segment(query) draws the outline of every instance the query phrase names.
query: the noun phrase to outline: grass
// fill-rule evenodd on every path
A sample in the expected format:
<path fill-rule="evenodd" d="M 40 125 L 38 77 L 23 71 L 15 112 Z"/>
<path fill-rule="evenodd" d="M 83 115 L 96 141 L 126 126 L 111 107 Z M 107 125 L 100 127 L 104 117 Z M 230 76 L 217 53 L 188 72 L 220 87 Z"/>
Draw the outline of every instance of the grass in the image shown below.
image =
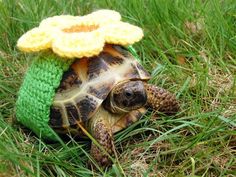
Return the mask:
<path fill-rule="evenodd" d="M 120 1 L 111 0 L 91 1 L 76 0 L 66 1 L 53 0 L 49 1 L 45 0 L 34 1 L 28 0 L 1 0 L 0 5 L 0 116 L 0 176 L 134 176 L 187 176 L 191 177 L 202 176 L 236 176 L 236 159 L 235 155 L 236 147 L 236 33 L 236 4 L 234 0 L 211 0 L 207 1 L 199 0 L 190 1 L 186 0 Z M 118 158 L 116 163 L 110 169 L 95 171 L 88 169 L 86 163 L 89 157 L 89 141 L 77 142 L 73 140 L 67 142 L 50 144 L 42 141 L 21 125 L 14 121 L 14 110 L 17 93 L 27 68 L 30 64 L 30 57 L 19 52 L 16 48 L 16 41 L 24 32 L 37 25 L 43 18 L 59 14 L 66 14 L 83 15 L 100 8 L 109 8 L 119 11 L 122 15 L 123 20 L 142 27 L 145 33 L 144 40 L 134 45 L 138 52 L 144 66 L 153 76 L 150 82 L 163 87 L 176 94 L 181 104 L 181 111 L 178 115 L 171 117 L 160 115 L 158 119 L 150 112 L 140 121 L 131 126 L 127 129 L 115 135 L 115 143 L 117 147 Z"/>

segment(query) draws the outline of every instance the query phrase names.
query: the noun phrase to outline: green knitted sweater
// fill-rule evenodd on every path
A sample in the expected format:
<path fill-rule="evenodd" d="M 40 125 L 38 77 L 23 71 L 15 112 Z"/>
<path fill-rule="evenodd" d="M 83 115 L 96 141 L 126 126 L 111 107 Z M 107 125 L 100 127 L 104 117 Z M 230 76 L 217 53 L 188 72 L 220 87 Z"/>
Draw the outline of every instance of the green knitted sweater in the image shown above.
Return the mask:
<path fill-rule="evenodd" d="M 26 74 L 22 85 L 19 91 L 18 99 L 16 105 L 16 116 L 18 120 L 27 127 L 33 130 L 37 135 L 47 139 L 55 140 L 56 139 L 54 131 L 48 126 L 50 111 L 50 107 L 52 104 L 55 93 L 56 88 L 59 86 L 63 72 L 67 70 L 73 60 L 58 59 L 58 56 L 51 54 L 49 55 L 40 55 L 39 58 L 35 59 L 29 68 Z"/>

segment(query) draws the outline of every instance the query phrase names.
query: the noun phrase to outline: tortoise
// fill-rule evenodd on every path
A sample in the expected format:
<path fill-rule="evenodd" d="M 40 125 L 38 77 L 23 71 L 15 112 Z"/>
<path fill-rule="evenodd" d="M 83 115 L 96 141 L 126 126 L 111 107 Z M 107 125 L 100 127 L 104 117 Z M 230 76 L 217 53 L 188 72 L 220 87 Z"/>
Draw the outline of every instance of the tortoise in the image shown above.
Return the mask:
<path fill-rule="evenodd" d="M 49 125 L 59 134 L 71 134 L 83 137 L 85 130 L 94 137 L 99 144 L 103 147 L 103 151 L 92 142 L 91 149 L 91 156 L 102 166 L 108 166 L 112 163 L 108 154 L 112 155 L 114 153 L 112 149 L 113 139 L 113 134 L 127 127 L 131 124 L 139 120 L 148 108 L 168 114 L 176 113 L 179 109 L 179 105 L 174 95 L 166 90 L 147 83 L 150 78 L 150 74 L 144 69 L 126 48 L 118 45 L 107 44 L 99 55 L 88 58 L 85 57 L 74 61 L 69 68 L 63 75 L 61 82 L 56 92 L 50 114 L 50 118 Z M 105 149 L 108 153 L 103 153 Z"/>

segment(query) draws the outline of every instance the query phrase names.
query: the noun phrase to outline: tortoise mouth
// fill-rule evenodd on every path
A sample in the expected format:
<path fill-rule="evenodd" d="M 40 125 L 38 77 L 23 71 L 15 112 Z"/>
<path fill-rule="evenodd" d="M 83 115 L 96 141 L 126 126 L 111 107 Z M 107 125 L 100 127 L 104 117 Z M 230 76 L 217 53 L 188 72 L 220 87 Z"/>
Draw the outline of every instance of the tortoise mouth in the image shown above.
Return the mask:
<path fill-rule="evenodd" d="M 63 32 L 68 33 L 76 33 L 87 32 L 91 32 L 97 30 L 99 27 L 99 25 L 75 25 L 71 26 L 72 27 L 62 29 Z"/>

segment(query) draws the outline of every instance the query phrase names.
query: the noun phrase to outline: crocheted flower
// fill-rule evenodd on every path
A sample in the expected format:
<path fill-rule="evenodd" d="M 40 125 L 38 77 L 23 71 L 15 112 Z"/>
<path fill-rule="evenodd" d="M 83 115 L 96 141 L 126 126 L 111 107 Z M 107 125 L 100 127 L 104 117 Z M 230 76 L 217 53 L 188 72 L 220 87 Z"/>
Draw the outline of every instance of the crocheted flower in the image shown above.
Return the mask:
<path fill-rule="evenodd" d="M 143 37 L 143 33 L 142 29 L 136 26 L 120 21 L 121 17 L 119 13 L 115 11 L 111 10 L 99 10 L 85 16 L 77 16 L 65 15 L 50 17 L 42 21 L 38 27 L 32 29 L 21 36 L 17 43 L 19 49 L 25 52 L 35 52 L 51 48 L 53 51 L 55 53 L 62 57 L 71 58 L 76 58 L 89 57 L 97 55 L 103 50 L 105 43 L 124 45 L 122 46 L 130 45 L 138 41 Z"/>

